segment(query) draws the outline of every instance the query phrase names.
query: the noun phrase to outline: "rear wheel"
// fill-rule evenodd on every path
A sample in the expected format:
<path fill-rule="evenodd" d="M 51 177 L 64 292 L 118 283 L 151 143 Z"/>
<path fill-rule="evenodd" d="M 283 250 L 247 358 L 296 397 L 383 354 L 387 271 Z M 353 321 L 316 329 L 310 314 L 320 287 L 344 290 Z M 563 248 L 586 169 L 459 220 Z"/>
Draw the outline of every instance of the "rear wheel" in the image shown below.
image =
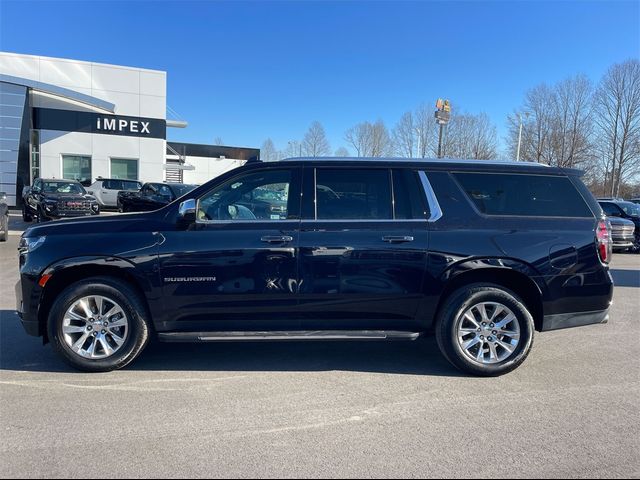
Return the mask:
<path fill-rule="evenodd" d="M 461 370 L 475 375 L 486 376 L 498 376 L 514 370 L 526 359 L 533 345 L 534 325 L 532 316 L 524 304 L 513 292 L 496 285 L 473 284 L 462 288 L 454 292 L 449 296 L 440 312 L 436 327 L 436 336 L 439 347 L 446 358 L 455 366 Z"/>
<path fill-rule="evenodd" d="M 80 370 L 92 372 L 104 372 L 122 368 L 135 359 L 147 344 L 149 336 L 149 321 L 144 303 L 137 293 L 121 280 L 105 277 L 95 277 L 78 282 L 65 289 L 56 300 L 50 312 L 48 323 L 49 336 L 56 351 L 67 363 Z"/>

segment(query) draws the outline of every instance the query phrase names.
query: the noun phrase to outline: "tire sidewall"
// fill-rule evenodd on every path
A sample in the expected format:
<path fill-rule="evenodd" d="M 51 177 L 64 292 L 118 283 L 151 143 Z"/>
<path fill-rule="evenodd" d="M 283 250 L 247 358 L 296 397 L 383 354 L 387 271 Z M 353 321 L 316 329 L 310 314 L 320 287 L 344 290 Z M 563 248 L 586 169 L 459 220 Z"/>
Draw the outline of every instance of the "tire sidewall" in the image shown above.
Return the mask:
<path fill-rule="evenodd" d="M 0 219 L 0 241 L 4 242 L 8 240 L 8 229 L 9 219 L 8 215 L 3 215 Z"/>
<path fill-rule="evenodd" d="M 136 294 L 123 284 L 119 282 L 113 282 L 107 279 L 90 279 L 72 285 L 62 292 L 52 306 L 48 320 L 48 333 L 51 341 L 57 351 L 65 361 L 75 367 L 84 371 L 99 372 L 109 371 L 121 368 L 130 362 L 146 344 L 148 337 L 148 331 L 146 322 L 131 299 L 137 298 Z M 122 347 L 110 357 L 102 359 L 88 359 L 75 354 L 66 343 L 62 331 L 62 326 L 65 313 L 72 304 L 81 298 L 92 295 L 100 295 L 113 299 L 122 307 L 128 319 L 128 330 L 127 337 Z"/>
<path fill-rule="evenodd" d="M 533 318 L 523 302 L 513 293 L 504 288 L 492 285 L 473 285 L 460 290 L 453 295 L 445 310 L 449 312 L 449 318 L 441 318 L 441 333 L 440 338 L 444 341 L 442 347 L 446 350 L 445 355 L 456 366 L 471 373 L 487 376 L 495 376 L 507 373 L 518 367 L 526 358 L 532 347 L 535 328 Z M 513 353 L 507 359 L 495 364 L 483 364 L 473 360 L 465 353 L 458 341 L 457 334 L 457 328 L 462 319 L 462 315 L 472 306 L 484 302 L 494 302 L 503 304 L 511 310 L 515 315 L 520 328 L 520 341 Z"/>

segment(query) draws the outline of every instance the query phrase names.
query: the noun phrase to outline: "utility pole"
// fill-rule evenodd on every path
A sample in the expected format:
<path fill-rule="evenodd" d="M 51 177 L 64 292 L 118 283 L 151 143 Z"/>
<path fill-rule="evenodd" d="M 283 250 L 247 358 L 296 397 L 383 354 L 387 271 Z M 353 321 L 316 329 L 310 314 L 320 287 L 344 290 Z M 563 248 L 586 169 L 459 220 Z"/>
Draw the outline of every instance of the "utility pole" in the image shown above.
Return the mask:
<path fill-rule="evenodd" d="M 444 126 L 449 122 L 450 118 L 451 107 L 449 100 L 438 99 L 436 103 L 436 109 L 435 114 L 436 122 L 439 126 L 439 135 L 437 157 L 442 159 L 443 151 L 442 153 L 443 134 Z"/>
<path fill-rule="evenodd" d="M 520 113 L 516 113 L 519 121 L 519 134 L 517 150 L 517 161 L 520 161 L 520 156 L 521 144 L 523 125 L 522 117 Z M 529 114 L 528 112 L 525 112 L 525 116 L 528 118 Z"/>

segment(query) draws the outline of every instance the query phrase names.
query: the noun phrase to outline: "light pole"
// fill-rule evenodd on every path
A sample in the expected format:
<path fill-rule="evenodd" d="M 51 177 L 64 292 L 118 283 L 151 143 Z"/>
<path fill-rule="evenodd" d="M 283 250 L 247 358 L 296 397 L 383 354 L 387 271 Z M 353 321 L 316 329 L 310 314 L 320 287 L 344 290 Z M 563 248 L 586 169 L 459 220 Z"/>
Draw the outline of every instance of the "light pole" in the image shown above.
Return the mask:
<path fill-rule="evenodd" d="M 299 157 L 302 157 L 302 143 L 297 141 L 289 141 L 288 144 L 293 151 L 297 145 L 299 152 Z M 294 154 L 295 156 L 295 151 Z"/>
<path fill-rule="evenodd" d="M 520 156 L 521 142 L 523 125 L 521 113 L 517 113 L 517 115 L 519 122 L 519 136 L 517 150 L 517 161 L 520 161 Z M 528 119 L 529 113 L 529 112 L 525 112 L 525 115 Z"/>

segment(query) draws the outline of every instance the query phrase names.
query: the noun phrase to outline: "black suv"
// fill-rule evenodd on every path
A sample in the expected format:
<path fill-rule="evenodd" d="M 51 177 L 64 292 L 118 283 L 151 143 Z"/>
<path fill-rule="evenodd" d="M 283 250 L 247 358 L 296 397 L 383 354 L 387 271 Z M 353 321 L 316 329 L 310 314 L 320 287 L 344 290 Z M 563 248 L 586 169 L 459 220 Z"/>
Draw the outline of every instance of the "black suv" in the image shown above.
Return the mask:
<path fill-rule="evenodd" d="M 245 340 L 411 340 L 433 330 L 443 354 L 458 368 L 474 374 L 492 376 L 509 372 L 522 363 L 531 349 L 534 332 L 606 322 L 614 288 L 607 264 L 612 254 L 608 227 L 599 205 L 580 180 L 580 172 L 522 163 L 336 159 L 293 159 L 280 162 L 251 163 L 222 175 L 157 211 L 34 226 L 24 233 L 19 249 L 21 279 L 16 288 L 19 314 L 28 333 L 52 342 L 58 353 L 73 366 L 86 371 L 106 371 L 124 367 L 138 356 L 152 335 L 163 342 L 207 342 Z"/>
<path fill-rule="evenodd" d="M 38 223 L 54 219 L 97 215 L 101 212 L 96 197 L 88 194 L 84 187 L 78 181 L 55 179 L 36 179 L 31 187 L 25 187 L 23 193 L 23 221 L 28 222 L 34 219 Z"/>

